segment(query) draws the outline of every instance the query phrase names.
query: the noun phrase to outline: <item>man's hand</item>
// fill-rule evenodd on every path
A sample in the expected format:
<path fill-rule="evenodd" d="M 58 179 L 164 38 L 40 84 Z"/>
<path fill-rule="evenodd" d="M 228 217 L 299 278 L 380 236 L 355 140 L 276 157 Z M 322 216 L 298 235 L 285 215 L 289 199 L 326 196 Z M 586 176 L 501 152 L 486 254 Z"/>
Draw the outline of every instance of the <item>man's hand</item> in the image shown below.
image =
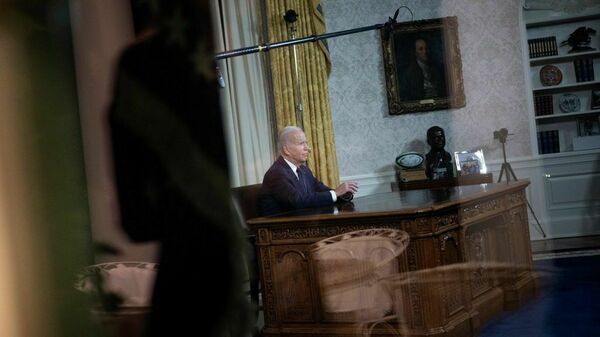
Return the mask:
<path fill-rule="evenodd" d="M 337 187 L 334 191 L 335 192 L 337 197 L 341 197 L 343 195 L 347 193 L 353 194 L 357 192 L 358 190 L 358 183 L 354 181 L 350 181 L 348 182 L 344 182 Z"/>

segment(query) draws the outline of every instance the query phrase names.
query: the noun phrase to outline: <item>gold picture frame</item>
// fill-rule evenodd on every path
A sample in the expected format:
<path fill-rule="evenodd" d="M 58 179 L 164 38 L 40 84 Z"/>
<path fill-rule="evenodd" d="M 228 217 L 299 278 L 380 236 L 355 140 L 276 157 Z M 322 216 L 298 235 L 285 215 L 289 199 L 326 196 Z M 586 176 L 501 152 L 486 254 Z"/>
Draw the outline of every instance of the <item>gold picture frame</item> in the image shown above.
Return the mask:
<path fill-rule="evenodd" d="M 381 35 L 389 114 L 394 115 L 462 107 L 466 104 L 462 74 L 462 67 L 458 37 L 458 21 L 456 17 L 444 17 L 433 19 L 396 23 L 381 30 Z"/>

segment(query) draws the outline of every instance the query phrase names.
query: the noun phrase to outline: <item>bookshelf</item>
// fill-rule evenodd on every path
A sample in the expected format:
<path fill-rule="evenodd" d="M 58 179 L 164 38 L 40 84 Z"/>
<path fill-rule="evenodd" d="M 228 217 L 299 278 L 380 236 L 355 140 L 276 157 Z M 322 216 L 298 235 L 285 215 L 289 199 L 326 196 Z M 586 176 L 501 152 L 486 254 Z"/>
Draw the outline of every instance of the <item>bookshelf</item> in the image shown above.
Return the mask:
<path fill-rule="evenodd" d="M 524 11 L 525 35 L 524 47 L 528 56 L 527 65 L 531 82 L 531 93 L 533 104 L 532 118 L 537 136 L 537 153 L 541 155 L 595 149 L 600 149 L 600 107 L 599 102 L 600 96 L 600 40 L 597 34 L 591 36 L 590 50 L 570 53 L 572 46 L 566 45 L 561 47 L 561 42 L 566 41 L 572 33 L 581 27 L 589 27 L 600 33 L 600 11 L 586 12 L 579 15 L 544 15 L 543 11 L 531 16 L 531 12 Z"/>

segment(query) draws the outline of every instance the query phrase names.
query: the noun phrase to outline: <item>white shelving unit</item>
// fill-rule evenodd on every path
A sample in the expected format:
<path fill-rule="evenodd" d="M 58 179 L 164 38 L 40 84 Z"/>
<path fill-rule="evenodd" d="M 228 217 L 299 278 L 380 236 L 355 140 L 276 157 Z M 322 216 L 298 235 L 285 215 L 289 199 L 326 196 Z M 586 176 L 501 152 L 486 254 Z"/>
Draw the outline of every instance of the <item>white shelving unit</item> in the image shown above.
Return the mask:
<path fill-rule="evenodd" d="M 528 40 L 555 36 L 558 49 L 558 55 L 532 58 L 528 59 L 529 73 L 531 81 L 531 94 L 534 100 L 536 96 L 552 95 L 553 114 L 543 115 L 536 116 L 536 111 L 530 111 L 535 128 L 535 133 L 554 130 L 558 130 L 559 149 L 560 153 L 581 150 L 581 139 L 576 139 L 584 136 L 581 131 L 584 119 L 591 119 L 595 120 L 593 132 L 600 132 L 595 125 L 600 129 L 600 109 L 592 109 L 592 91 L 597 89 L 600 93 L 600 37 L 597 33 L 591 36 L 592 40 L 589 46 L 595 49 L 590 51 L 569 53 L 571 46 L 560 47 L 561 42 L 567 40 L 570 34 L 580 27 L 588 27 L 600 32 L 600 11 L 578 15 L 568 15 L 558 16 L 554 15 L 530 17 L 524 12 L 526 34 L 524 44 L 524 48 L 528 49 Z M 582 82 L 576 82 L 574 62 L 580 59 L 590 59 L 593 63 L 593 80 Z M 540 79 L 540 69 L 547 65 L 554 65 L 559 69 L 562 75 L 562 80 L 559 84 L 545 86 Z M 563 112 L 559 106 L 559 100 L 565 93 L 577 96 L 581 106 L 577 111 Z M 587 149 L 600 149 L 600 135 L 598 135 L 598 143 L 597 147 L 592 138 L 585 138 Z M 542 155 L 542 148 L 538 146 L 538 153 Z"/>

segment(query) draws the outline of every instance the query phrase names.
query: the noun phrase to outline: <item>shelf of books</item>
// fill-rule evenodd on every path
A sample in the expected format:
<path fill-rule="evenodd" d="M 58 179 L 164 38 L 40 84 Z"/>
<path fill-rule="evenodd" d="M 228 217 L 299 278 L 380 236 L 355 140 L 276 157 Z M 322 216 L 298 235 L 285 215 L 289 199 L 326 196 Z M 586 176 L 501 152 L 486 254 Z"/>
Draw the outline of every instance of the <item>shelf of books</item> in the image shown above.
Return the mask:
<path fill-rule="evenodd" d="M 600 57 L 600 51 L 589 51 L 585 52 L 570 54 L 555 56 L 533 58 L 532 59 L 530 55 L 530 64 L 533 66 L 572 61 L 584 59 L 588 60 Z"/>
<path fill-rule="evenodd" d="M 600 12 L 597 10 L 589 12 L 587 12 L 584 14 L 562 15 L 544 15 L 544 13 L 540 11 L 537 16 L 531 11 L 532 15 L 526 15 L 526 28 L 528 29 L 551 26 L 568 24 L 569 23 L 575 23 L 583 21 L 594 20 L 600 19 Z"/>
<path fill-rule="evenodd" d="M 543 87 L 537 87 L 532 90 L 536 94 L 546 94 L 563 92 L 567 91 L 582 90 L 598 87 L 600 87 L 600 81 L 592 81 L 588 82 L 575 83 L 559 85 Z"/>
<path fill-rule="evenodd" d="M 600 31 L 600 13 L 588 13 L 579 15 L 549 17 L 545 19 L 538 17 L 526 23 L 527 44 L 533 101 L 533 118 L 537 134 L 538 154 L 545 154 L 595 149 L 600 149 L 600 39 L 594 37 L 596 31 Z"/>
<path fill-rule="evenodd" d="M 569 113 L 553 113 L 545 115 L 536 115 L 535 119 L 540 123 L 561 120 L 566 120 L 580 117 L 589 116 L 600 116 L 600 109 L 597 110 L 591 110 Z"/>

